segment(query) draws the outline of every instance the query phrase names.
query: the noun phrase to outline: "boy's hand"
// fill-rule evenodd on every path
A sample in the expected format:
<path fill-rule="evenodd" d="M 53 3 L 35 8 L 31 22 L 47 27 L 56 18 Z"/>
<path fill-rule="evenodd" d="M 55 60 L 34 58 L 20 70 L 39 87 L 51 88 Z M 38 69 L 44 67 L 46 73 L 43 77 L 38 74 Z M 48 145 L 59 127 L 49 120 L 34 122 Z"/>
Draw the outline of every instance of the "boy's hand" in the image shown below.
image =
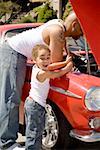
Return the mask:
<path fill-rule="evenodd" d="M 66 58 L 66 63 L 70 63 L 68 62 L 72 61 L 72 57 L 68 55 Z"/>

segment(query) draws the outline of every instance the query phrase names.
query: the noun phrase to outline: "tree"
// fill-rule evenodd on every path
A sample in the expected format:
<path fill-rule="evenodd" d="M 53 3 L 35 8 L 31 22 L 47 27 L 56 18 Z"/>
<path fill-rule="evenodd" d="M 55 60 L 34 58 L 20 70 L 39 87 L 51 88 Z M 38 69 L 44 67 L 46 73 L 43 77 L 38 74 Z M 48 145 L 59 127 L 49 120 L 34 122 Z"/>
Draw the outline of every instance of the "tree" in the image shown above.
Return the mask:
<path fill-rule="evenodd" d="M 50 9 L 49 3 L 46 3 L 42 5 L 33 9 L 34 13 L 35 13 L 38 15 L 34 18 L 36 18 L 36 22 L 44 22 L 44 23 L 52 19 L 57 18 L 56 12 L 51 8 Z"/>
<path fill-rule="evenodd" d="M 20 5 L 19 5 L 14 2 L 9 1 L 5 2 L 1 1 L 3 2 L 0 2 L 0 18 L 2 18 L 2 16 L 5 16 L 5 23 L 9 22 L 15 15 L 17 13 L 21 10 L 21 9 Z M 10 16 L 10 17 L 8 20 L 6 17 L 8 13 Z"/>
<path fill-rule="evenodd" d="M 63 19 L 64 19 L 69 15 L 70 11 L 74 10 L 73 9 L 70 2 L 68 1 L 65 7 L 65 10 L 63 14 Z"/>

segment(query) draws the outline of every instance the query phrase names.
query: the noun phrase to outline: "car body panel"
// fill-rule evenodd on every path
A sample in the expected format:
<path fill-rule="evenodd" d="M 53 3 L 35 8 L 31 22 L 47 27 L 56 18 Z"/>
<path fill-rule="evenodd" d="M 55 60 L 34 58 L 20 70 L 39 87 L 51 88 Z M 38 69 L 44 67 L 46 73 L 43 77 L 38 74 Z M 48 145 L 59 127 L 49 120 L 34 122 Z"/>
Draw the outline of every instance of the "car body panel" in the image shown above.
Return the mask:
<path fill-rule="evenodd" d="M 59 87 L 65 89 L 65 93 L 68 89 L 69 92 L 74 93 L 69 96 L 69 94 L 67 94 L 67 96 L 64 94 L 58 93 L 60 92 L 55 92 L 55 90 L 50 90 L 49 97 L 51 99 L 57 104 L 64 114 L 74 128 L 83 129 L 89 129 L 89 118 L 91 118 L 95 116 L 99 116 L 100 118 L 100 111 L 98 112 L 93 112 L 88 110 L 84 104 L 84 99 L 85 95 L 89 88 L 91 88 L 93 86 L 100 86 L 100 78 L 99 78 L 92 76 L 84 74 L 76 73 L 69 73 L 66 79 L 63 79 L 66 77 L 62 77 L 61 79 L 52 80 L 51 83 L 51 88 L 52 86 Z M 74 94 L 78 96 L 74 97 Z M 62 85 L 63 83 L 63 87 Z M 79 99 L 78 97 L 79 95 Z"/>
<path fill-rule="evenodd" d="M 89 0 L 70 0 L 74 10 L 81 24 L 86 37 L 89 44 L 96 60 L 99 65 L 100 65 L 100 34 L 97 33 L 100 33 L 100 1 L 98 0 L 93 1 Z M 94 10 L 95 8 L 95 12 Z"/>

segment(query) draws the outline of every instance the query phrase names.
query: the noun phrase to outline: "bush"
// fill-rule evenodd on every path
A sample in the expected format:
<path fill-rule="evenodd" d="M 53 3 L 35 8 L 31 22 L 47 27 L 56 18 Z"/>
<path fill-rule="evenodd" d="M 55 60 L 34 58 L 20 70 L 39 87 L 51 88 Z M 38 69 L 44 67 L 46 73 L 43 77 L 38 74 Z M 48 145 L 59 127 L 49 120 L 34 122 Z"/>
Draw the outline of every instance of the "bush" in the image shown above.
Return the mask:
<path fill-rule="evenodd" d="M 35 20 L 31 15 L 26 15 L 28 16 L 24 16 L 20 19 L 19 23 L 32 23 L 36 22 L 36 18 Z"/>
<path fill-rule="evenodd" d="M 48 3 L 45 4 L 34 9 L 32 10 L 37 14 L 36 21 L 39 22 L 44 22 L 44 23 L 52 19 L 53 19 L 57 18 L 56 12 L 53 12 L 55 11 L 51 8 L 50 8 Z"/>
<path fill-rule="evenodd" d="M 65 20 L 65 18 L 69 15 L 70 11 L 74 10 L 73 9 L 70 2 L 68 2 L 66 6 L 66 8 L 63 15 L 63 19 Z"/>

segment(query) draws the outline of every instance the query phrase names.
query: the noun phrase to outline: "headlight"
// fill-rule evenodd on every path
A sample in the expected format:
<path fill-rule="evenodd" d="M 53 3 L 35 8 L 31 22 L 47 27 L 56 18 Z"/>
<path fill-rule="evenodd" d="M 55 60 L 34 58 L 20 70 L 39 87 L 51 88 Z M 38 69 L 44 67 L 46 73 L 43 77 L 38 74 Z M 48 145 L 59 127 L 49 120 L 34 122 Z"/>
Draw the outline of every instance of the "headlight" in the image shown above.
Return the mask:
<path fill-rule="evenodd" d="M 93 87 L 89 89 L 85 97 L 85 104 L 88 110 L 89 109 L 91 111 L 100 111 L 100 87 Z"/>

